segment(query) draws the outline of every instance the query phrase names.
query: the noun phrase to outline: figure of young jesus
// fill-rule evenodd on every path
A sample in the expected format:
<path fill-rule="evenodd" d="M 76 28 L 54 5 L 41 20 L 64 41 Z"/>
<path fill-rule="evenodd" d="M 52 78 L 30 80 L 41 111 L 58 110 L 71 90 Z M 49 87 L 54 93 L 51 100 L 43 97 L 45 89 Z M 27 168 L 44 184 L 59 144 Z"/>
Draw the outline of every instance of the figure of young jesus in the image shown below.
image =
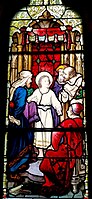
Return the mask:
<path fill-rule="evenodd" d="M 53 81 L 53 79 L 50 73 L 45 71 L 46 72 L 40 72 L 36 77 L 36 83 L 38 86 L 38 88 L 34 91 L 32 95 L 27 98 L 27 100 L 30 104 L 31 101 L 35 101 L 37 104 L 40 121 L 36 122 L 35 123 L 35 128 L 49 128 L 53 128 L 54 127 L 53 118 L 51 110 L 51 107 L 53 107 L 56 111 L 58 115 L 58 116 L 62 115 L 62 109 L 60 101 L 57 98 L 55 94 L 50 88 L 51 85 Z M 47 148 L 51 143 L 51 132 L 45 132 L 44 129 L 40 132 L 35 132 L 34 137 L 34 143 L 39 150 L 39 154 L 38 157 L 43 157 L 44 152 L 43 154 L 44 149 L 48 149 Z"/>

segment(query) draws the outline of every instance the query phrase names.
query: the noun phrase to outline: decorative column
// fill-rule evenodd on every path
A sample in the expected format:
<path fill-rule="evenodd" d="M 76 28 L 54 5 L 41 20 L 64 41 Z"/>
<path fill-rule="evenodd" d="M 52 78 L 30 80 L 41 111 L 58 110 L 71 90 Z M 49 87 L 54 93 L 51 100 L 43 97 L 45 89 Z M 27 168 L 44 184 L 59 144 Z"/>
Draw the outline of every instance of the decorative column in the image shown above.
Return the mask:
<path fill-rule="evenodd" d="M 18 55 L 12 55 L 12 56 L 11 60 L 12 58 L 11 62 L 11 66 L 10 64 L 11 70 L 11 77 L 10 78 L 11 84 L 16 80 L 17 74 L 17 59 Z"/>
<path fill-rule="evenodd" d="M 84 180 L 85 184 L 84 188 L 85 186 L 84 190 L 85 188 L 84 199 L 88 199 L 89 198 L 88 189 L 88 154 L 87 141 L 87 134 L 85 131 L 85 161 L 86 169 L 85 182 Z"/>
<path fill-rule="evenodd" d="M 18 54 L 19 52 L 18 57 L 18 74 L 21 70 L 22 72 L 23 66 L 23 61 L 22 63 L 23 58 L 22 51 L 22 45 L 21 44 L 17 46 L 18 50 Z"/>
<path fill-rule="evenodd" d="M 79 54 L 76 54 L 76 65 L 75 63 L 76 67 L 76 71 L 80 73 L 82 73 L 82 66 L 81 68 L 82 64 L 82 59 L 81 58 L 82 54 L 81 53 L 77 53 Z M 81 52 L 81 47 L 80 36 L 79 35 L 75 37 L 76 43 L 76 50 L 80 50 Z"/>
<path fill-rule="evenodd" d="M 11 77 L 10 70 L 10 64 L 8 64 L 8 70 L 7 83 L 7 97 L 6 110 L 6 126 L 8 126 L 9 122 L 9 117 L 8 119 L 9 112 L 8 108 L 9 110 L 9 104 L 10 90 L 10 75 Z"/>
<path fill-rule="evenodd" d="M 73 193 L 76 194 L 78 190 L 77 187 L 80 181 L 79 174 L 79 163 L 80 165 L 79 159 L 76 159 L 76 163 L 74 168 L 73 173 L 71 184 L 73 185 Z"/>
<path fill-rule="evenodd" d="M 75 55 L 76 54 L 72 53 L 70 55 L 70 66 L 73 66 L 74 68 L 75 64 Z M 71 44 L 71 51 L 74 51 L 75 49 L 75 44 Z"/>
<path fill-rule="evenodd" d="M 28 69 L 28 56 L 29 55 L 25 54 L 23 56 L 23 69 L 26 70 Z"/>
<path fill-rule="evenodd" d="M 61 57 L 61 64 L 65 63 L 64 62 L 64 54 L 62 52 Z M 64 50 L 64 42 L 62 42 L 61 45 L 61 52 L 65 51 Z"/>
<path fill-rule="evenodd" d="M 71 49 L 69 50 L 74 51 L 75 49 L 75 42 L 74 44 L 75 41 L 74 36 L 75 38 L 74 34 L 75 33 L 71 31 L 70 34 L 71 34 L 71 38 L 72 42 L 71 45 Z M 71 54 L 70 55 L 70 66 L 75 66 L 75 54 L 73 53 Z"/>
<path fill-rule="evenodd" d="M 69 54 L 67 52 L 67 37 L 65 33 L 64 35 L 64 49 L 66 52 L 64 56 L 64 62 L 65 64 L 69 64 L 70 60 Z"/>
<path fill-rule="evenodd" d="M 9 71 L 11 74 L 10 75 L 10 79 L 9 77 L 11 84 L 17 79 L 15 79 L 17 76 L 17 56 L 18 58 L 17 51 L 17 43 L 12 43 L 11 48 L 12 55 L 11 56 L 9 61 L 10 63 L 10 67 Z M 15 53 L 16 51 L 16 54 L 13 54 L 13 51 Z M 8 68 L 9 68 L 9 67 L 8 66 Z"/>
<path fill-rule="evenodd" d="M 29 49 L 28 62 L 28 70 L 32 70 L 31 69 L 32 55 L 30 53 L 32 50 L 32 45 L 33 44 L 29 43 Z"/>
<path fill-rule="evenodd" d="M 84 195 L 84 199 L 88 199 L 89 198 L 88 189 L 88 154 L 87 139 L 87 133 L 85 130 L 85 139 L 84 137 L 85 141 L 84 139 L 85 145 L 85 155 L 84 153 L 85 159 L 84 163 L 85 165 L 85 176 L 84 187 L 85 191 Z M 84 55 L 82 55 L 82 60 L 83 64 L 82 62 L 83 74 L 83 80 L 82 84 L 83 92 L 83 96 L 84 110 L 83 123 L 85 129 L 86 127 L 86 106 L 85 91 L 85 83 L 84 79 L 85 77 L 84 62 Z"/>
<path fill-rule="evenodd" d="M 29 59 L 29 56 L 26 52 L 29 52 L 29 36 L 26 32 L 25 34 L 23 46 L 23 52 L 25 52 L 25 55 L 24 53 L 23 56 L 23 68 L 24 70 L 28 70 L 29 61 L 28 57 Z"/>
<path fill-rule="evenodd" d="M 3 180 L 3 198 L 7 198 L 7 184 L 8 182 L 6 173 L 7 161 L 7 155 L 6 157 L 7 151 L 7 132 L 5 133 L 5 137 L 4 150 L 4 167 Z"/>

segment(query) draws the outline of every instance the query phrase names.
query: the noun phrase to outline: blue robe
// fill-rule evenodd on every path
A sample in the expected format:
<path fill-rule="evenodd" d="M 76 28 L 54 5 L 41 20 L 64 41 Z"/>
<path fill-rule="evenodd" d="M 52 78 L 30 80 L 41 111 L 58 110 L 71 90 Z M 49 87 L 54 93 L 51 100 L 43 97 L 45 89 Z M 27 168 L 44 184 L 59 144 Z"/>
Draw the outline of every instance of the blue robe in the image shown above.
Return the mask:
<path fill-rule="evenodd" d="M 14 107 L 9 109 L 9 114 L 13 116 L 17 119 L 20 120 L 21 124 L 22 125 L 18 126 L 14 123 L 9 123 L 8 141 L 7 151 L 8 165 L 8 172 L 12 173 L 13 172 L 19 172 L 20 168 L 21 166 L 21 169 L 24 164 L 28 164 L 29 161 L 31 157 L 32 151 L 32 146 L 34 138 L 33 131 L 32 133 L 29 127 L 29 123 L 27 119 L 24 115 L 23 112 L 25 108 L 27 97 L 27 92 L 26 88 L 20 87 L 18 87 L 15 91 L 13 97 Z M 22 172 L 22 169 L 21 170 Z"/>
<path fill-rule="evenodd" d="M 59 92 L 62 91 L 63 88 L 63 84 L 59 84 L 56 80 L 54 84 L 53 90 L 57 97 L 58 99 L 59 95 Z"/>

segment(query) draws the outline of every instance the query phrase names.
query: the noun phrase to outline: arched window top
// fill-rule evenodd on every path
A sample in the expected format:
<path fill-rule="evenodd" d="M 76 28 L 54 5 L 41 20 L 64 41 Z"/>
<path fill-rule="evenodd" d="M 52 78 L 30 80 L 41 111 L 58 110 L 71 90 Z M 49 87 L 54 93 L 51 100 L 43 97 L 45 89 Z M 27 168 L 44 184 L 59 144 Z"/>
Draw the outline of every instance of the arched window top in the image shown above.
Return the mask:
<path fill-rule="evenodd" d="M 63 2 L 58 0 L 52 1 L 47 1 L 43 0 L 45 1 L 38 1 L 40 2 L 35 1 L 31 1 L 29 5 L 26 7 L 22 9 L 13 17 L 10 28 L 10 46 L 12 42 L 12 35 L 16 32 L 20 33 L 21 31 L 21 27 L 24 27 L 25 25 L 25 30 L 29 32 L 32 32 L 32 28 L 36 28 L 40 26 L 40 28 L 57 27 L 59 27 L 61 31 L 65 31 L 67 28 L 69 31 L 69 27 L 72 27 L 72 30 L 73 32 L 78 31 L 81 35 L 83 32 L 82 25 L 82 21 L 79 15 L 73 11 L 68 7 L 66 7 L 61 3 Z M 43 23 L 41 26 L 41 22 Z M 48 23 L 45 22 L 48 21 Z M 50 23 L 51 21 L 51 25 Z"/>

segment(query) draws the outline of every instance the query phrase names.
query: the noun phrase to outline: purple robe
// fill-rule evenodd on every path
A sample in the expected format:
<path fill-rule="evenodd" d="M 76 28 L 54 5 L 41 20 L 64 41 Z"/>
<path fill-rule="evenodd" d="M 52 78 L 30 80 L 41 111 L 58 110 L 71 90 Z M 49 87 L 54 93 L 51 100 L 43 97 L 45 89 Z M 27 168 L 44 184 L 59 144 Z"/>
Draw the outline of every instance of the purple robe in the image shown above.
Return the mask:
<path fill-rule="evenodd" d="M 40 120 L 38 112 L 38 110 L 36 102 L 33 101 L 29 103 L 27 101 L 26 104 L 24 112 L 23 112 L 25 117 L 28 119 L 29 123 L 38 122 Z"/>

